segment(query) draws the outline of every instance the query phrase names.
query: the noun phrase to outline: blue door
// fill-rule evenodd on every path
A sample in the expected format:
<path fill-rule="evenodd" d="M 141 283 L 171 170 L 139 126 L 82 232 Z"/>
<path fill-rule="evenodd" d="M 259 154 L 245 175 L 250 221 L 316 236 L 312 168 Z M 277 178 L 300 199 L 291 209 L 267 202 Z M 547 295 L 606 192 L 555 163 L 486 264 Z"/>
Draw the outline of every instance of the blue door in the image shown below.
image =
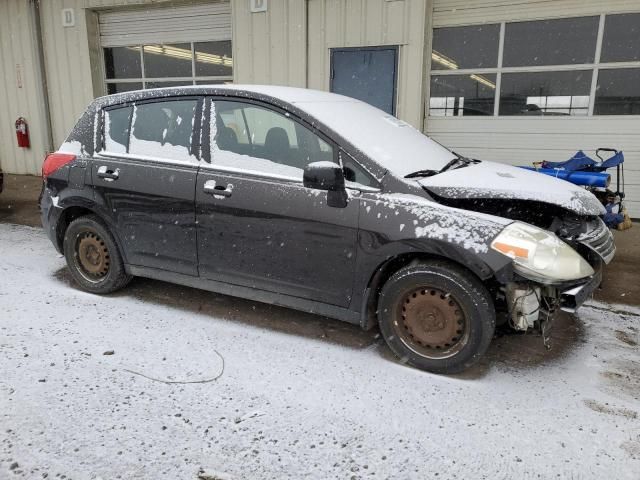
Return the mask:
<path fill-rule="evenodd" d="M 395 116 L 396 104 L 397 62 L 398 47 L 371 47 L 367 48 L 343 48 L 331 50 L 331 91 L 340 94 L 361 100 L 385 111 Z"/>

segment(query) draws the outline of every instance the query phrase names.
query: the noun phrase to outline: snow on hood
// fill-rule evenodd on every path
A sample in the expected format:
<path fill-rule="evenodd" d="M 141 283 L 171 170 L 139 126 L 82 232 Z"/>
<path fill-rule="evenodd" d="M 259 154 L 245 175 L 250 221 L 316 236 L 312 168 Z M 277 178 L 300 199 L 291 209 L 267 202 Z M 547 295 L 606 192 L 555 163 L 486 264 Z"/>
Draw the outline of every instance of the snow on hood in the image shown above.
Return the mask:
<path fill-rule="evenodd" d="M 605 209 L 593 194 L 583 188 L 566 181 L 554 178 L 547 175 L 503 164 L 486 161 L 418 180 L 420 184 L 437 195 L 447 198 L 497 198 L 529 200 L 560 206 L 581 215 L 600 215 L 605 213 Z"/>

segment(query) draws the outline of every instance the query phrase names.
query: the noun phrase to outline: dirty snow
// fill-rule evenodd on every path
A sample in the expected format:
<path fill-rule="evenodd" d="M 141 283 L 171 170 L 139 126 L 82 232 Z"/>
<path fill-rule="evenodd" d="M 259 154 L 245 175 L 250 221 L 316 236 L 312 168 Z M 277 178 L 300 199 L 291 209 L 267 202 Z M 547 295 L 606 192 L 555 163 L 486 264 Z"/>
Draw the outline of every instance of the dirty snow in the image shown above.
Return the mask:
<path fill-rule="evenodd" d="M 200 469 L 222 478 L 245 479 L 358 478 L 522 478 L 637 479 L 640 468 L 640 370 L 639 337 L 640 309 L 594 303 L 581 310 L 578 318 L 564 317 L 554 332 L 554 350 L 545 353 L 539 338 L 512 335 L 494 339 L 486 359 L 469 373 L 451 378 L 431 375 L 397 363 L 375 333 L 320 317 L 143 279 L 117 294 L 102 298 L 77 290 L 71 283 L 64 263 L 39 229 L 0 224 L 0 462 L 0 478 L 34 478 L 111 479 L 194 479 Z M 223 375 L 208 383 L 168 384 L 147 378 L 172 381 L 206 380 Z"/>

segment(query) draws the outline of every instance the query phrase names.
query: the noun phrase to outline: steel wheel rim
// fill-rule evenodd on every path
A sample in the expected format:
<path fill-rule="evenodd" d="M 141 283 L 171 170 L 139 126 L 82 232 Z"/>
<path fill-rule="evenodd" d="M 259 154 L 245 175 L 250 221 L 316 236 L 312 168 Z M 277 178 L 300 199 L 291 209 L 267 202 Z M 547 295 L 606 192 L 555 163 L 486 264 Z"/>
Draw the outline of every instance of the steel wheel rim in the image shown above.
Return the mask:
<path fill-rule="evenodd" d="M 109 251 L 103 239 L 94 231 L 87 230 L 79 234 L 76 238 L 74 253 L 75 264 L 78 271 L 84 279 L 92 283 L 98 283 L 104 279 L 108 274 L 110 269 L 110 258 Z"/>
<path fill-rule="evenodd" d="M 394 329 L 400 340 L 410 349 L 421 356 L 432 359 L 443 359 L 452 357 L 461 351 L 468 342 L 470 331 L 470 325 L 458 301 L 449 293 L 433 287 L 422 286 L 410 290 L 400 297 L 395 309 L 393 323 Z"/>

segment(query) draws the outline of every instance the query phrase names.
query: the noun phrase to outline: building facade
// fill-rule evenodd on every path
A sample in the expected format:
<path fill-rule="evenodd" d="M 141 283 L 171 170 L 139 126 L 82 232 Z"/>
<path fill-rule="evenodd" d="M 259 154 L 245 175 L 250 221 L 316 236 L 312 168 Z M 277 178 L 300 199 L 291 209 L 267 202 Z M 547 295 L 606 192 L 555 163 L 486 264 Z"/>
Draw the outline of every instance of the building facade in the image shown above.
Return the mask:
<path fill-rule="evenodd" d="M 633 217 L 640 217 L 640 2 L 636 0 L 233 0 L 229 1 L 110 0 L 2 0 L 0 10 L 0 164 L 5 172 L 38 174 L 46 152 L 57 148 L 91 99 L 109 93 L 162 86 L 232 82 L 288 85 L 334 91 L 361 98 L 407 121 L 451 149 L 468 156 L 519 165 L 544 160 L 566 160 L 580 148 L 592 156 L 598 147 L 611 147 L 625 151 L 627 205 Z M 28 122 L 31 144 L 29 149 L 17 147 L 14 122 L 21 116 Z"/>

